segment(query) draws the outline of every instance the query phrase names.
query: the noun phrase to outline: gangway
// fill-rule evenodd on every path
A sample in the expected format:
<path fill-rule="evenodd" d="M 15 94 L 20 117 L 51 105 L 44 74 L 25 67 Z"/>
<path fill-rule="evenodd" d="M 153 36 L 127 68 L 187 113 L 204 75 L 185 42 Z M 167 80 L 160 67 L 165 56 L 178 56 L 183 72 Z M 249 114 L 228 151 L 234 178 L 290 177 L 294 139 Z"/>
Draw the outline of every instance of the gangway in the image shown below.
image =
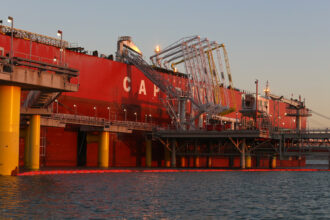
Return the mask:
<path fill-rule="evenodd" d="M 224 75 L 223 58 L 220 51 L 221 45 L 214 41 L 210 42 L 207 38 L 201 38 L 198 36 L 194 36 L 190 37 L 184 38 L 159 51 L 154 55 L 149 58 L 155 66 L 167 68 L 171 66 L 175 72 L 179 69 L 176 66 L 182 63 L 185 74 L 188 78 L 187 82 L 187 86 L 190 96 L 199 105 L 193 106 L 197 117 L 201 111 L 202 112 L 210 116 L 225 112 L 230 108 L 230 101 L 227 92 L 226 80 Z M 230 87 L 232 87 L 230 69 L 228 69 L 227 74 Z M 229 65 L 228 60 L 225 59 L 227 68 Z M 228 57 L 227 53 L 224 57 Z"/>
<path fill-rule="evenodd" d="M 174 121 L 177 128 L 185 129 L 187 124 L 191 127 L 195 127 L 195 120 L 205 113 L 208 115 L 218 114 L 229 109 L 229 99 L 226 90 L 221 90 L 221 86 L 225 87 L 226 83 L 224 78 L 223 67 L 219 51 L 217 52 L 218 60 L 218 67 L 214 61 L 212 51 L 220 48 L 216 42 L 210 42 L 206 39 L 201 40 L 199 36 L 195 36 L 190 38 L 185 38 L 173 44 L 161 51 L 156 52 L 156 55 L 151 56 L 152 63 L 158 67 L 167 67 L 170 62 L 178 64 L 184 61 L 186 73 L 186 80 L 181 88 L 177 88 L 167 79 L 152 67 L 142 58 L 141 54 L 137 53 L 132 49 L 128 49 L 121 53 L 125 60 L 134 65 L 167 96 L 162 100 L 165 105 L 170 116 Z M 190 120 L 186 122 L 186 103 L 188 99 L 191 102 L 193 109 L 190 116 Z M 231 75 L 229 78 L 230 85 L 232 86 Z M 220 96 L 220 91 L 224 92 L 225 95 Z M 220 71 L 216 70 L 220 67 Z M 176 61 L 181 58 L 181 61 Z"/>
<path fill-rule="evenodd" d="M 109 120 L 102 118 L 84 115 L 69 114 L 59 113 L 54 113 L 50 115 L 44 115 L 41 119 L 41 125 L 51 127 L 65 127 L 69 125 L 79 125 L 83 129 L 90 131 L 107 131 L 119 133 L 132 133 L 132 131 L 146 131 L 150 132 L 155 128 L 155 124 L 143 122 L 114 120 Z"/>

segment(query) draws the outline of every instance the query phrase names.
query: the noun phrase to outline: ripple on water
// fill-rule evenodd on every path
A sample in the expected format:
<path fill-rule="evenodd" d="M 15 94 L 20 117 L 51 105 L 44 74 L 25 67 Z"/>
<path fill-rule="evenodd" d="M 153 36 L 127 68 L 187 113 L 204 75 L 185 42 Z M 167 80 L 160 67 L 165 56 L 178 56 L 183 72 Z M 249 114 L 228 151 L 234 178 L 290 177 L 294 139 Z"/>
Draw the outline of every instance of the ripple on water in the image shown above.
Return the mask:
<path fill-rule="evenodd" d="M 59 175 L 45 176 L 7 177 L 0 177 L 0 218 L 20 218 L 24 217 L 46 219 L 86 219 L 90 218 L 105 219 L 114 218 L 177 219 L 188 218 L 192 219 L 245 218 L 271 218 L 276 219 L 299 218 L 330 218 L 330 194 L 329 189 L 330 172 L 217 172 L 209 173 L 120 173 L 98 174 Z"/>

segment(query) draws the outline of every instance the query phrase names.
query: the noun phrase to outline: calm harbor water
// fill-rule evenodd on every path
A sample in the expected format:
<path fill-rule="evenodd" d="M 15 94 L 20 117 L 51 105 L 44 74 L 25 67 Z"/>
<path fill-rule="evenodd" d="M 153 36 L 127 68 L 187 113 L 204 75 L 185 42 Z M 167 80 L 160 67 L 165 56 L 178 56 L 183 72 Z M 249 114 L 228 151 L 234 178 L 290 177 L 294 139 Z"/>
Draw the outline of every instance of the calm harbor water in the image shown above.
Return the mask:
<path fill-rule="evenodd" d="M 330 219 L 330 172 L 227 172 L 185 173 L 118 173 L 96 174 L 57 175 L 41 176 L 0 177 L 0 219 L 7 218 L 18 219 L 22 218 L 39 219 L 159 219 L 235 219 L 239 218 L 254 219 Z"/>

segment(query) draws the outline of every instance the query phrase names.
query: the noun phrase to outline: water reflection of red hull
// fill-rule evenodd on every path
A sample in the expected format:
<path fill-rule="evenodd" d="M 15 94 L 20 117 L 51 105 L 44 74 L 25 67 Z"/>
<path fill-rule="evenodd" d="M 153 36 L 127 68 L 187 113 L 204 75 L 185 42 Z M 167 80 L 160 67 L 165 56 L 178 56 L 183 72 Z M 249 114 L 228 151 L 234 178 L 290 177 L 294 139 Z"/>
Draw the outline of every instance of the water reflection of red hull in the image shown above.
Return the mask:
<path fill-rule="evenodd" d="M 38 171 L 24 172 L 19 174 L 19 176 L 25 176 L 46 175 L 51 175 L 74 174 L 87 174 L 114 173 L 180 173 L 203 172 L 313 172 L 326 171 L 330 171 L 330 169 L 305 169 L 301 168 L 297 169 L 290 169 L 286 168 L 286 169 L 282 168 L 284 169 L 246 169 L 242 170 L 222 169 L 154 169 L 138 170 L 124 169 L 120 170 L 116 169 L 108 170 L 65 170 L 43 171 Z"/>

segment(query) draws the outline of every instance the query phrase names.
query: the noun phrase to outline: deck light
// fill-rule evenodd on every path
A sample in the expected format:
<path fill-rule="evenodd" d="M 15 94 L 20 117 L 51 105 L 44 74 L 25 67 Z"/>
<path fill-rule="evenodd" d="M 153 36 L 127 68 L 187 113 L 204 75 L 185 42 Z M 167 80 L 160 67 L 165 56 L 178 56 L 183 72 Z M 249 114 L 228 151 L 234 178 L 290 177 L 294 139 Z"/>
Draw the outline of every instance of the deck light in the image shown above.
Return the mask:
<path fill-rule="evenodd" d="M 13 22 L 13 17 L 9 16 L 8 17 L 8 22 L 11 23 Z"/>
<path fill-rule="evenodd" d="M 11 23 L 11 34 L 10 49 L 10 58 L 14 57 L 13 56 L 13 36 L 14 38 L 13 34 L 14 30 L 13 31 L 14 21 L 13 17 L 9 16 L 8 17 L 8 22 Z"/>
<path fill-rule="evenodd" d="M 63 46 L 63 41 L 62 43 L 63 39 L 62 41 L 63 37 L 63 32 L 60 30 L 58 30 L 57 34 L 59 38 L 60 36 L 60 55 L 59 64 L 62 65 L 62 60 Z"/>
<path fill-rule="evenodd" d="M 122 110 L 124 111 L 125 116 L 124 120 L 125 119 L 126 122 L 127 118 L 127 110 L 126 109 Z"/>
<path fill-rule="evenodd" d="M 95 105 L 93 108 L 95 112 L 95 119 L 97 116 L 97 109 Z"/>
<path fill-rule="evenodd" d="M 109 116 L 108 114 L 108 119 L 110 122 L 111 114 L 111 107 L 108 106 L 107 108 Z"/>
<path fill-rule="evenodd" d="M 58 113 L 58 100 L 56 99 L 54 100 L 56 104 L 56 113 Z"/>
<path fill-rule="evenodd" d="M 77 105 L 75 104 L 73 104 L 75 116 L 77 115 Z"/>
<path fill-rule="evenodd" d="M 160 46 L 158 45 L 156 45 L 155 50 L 156 53 L 159 53 L 160 51 Z"/>

